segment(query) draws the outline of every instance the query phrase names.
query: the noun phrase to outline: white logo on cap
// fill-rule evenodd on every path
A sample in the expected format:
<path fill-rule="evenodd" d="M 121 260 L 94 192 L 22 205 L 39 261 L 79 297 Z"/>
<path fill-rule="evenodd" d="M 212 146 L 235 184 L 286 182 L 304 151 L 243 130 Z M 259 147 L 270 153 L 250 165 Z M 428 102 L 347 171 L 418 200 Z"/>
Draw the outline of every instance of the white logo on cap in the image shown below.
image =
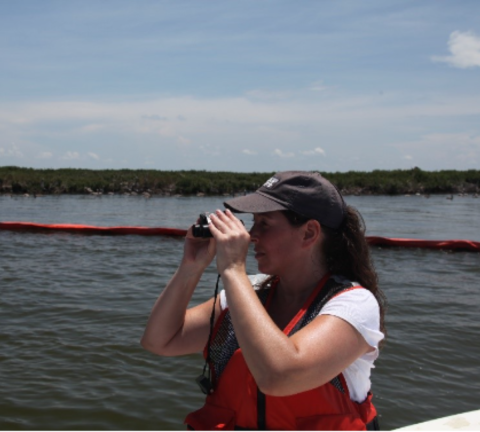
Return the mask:
<path fill-rule="evenodd" d="M 274 177 L 271 177 L 271 178 L 267 180 L 263 186 L 267 188 L 270 188 L 274 186 L 274 184 L 278 182 L 280 180 Z"/>

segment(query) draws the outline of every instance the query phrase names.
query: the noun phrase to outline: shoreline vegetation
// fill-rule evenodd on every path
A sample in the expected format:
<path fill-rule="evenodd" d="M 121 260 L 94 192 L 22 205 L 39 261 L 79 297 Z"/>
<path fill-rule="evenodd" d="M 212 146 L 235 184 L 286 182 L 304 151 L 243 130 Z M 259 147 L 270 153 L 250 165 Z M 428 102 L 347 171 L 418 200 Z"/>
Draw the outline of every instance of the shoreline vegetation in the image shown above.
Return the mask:
<path fill-rule="evenodd" d="M 273 172 L 257 173 L 217 172 L 193 170 L 177 171 L 120 169 L 116 170 L 62 169 L 37 169 L 12 166 L 0 166 L 0 195 L 22 196 L 69 195 L 142 195 L 146 197 L 155 196 L 204 196 L 245 194 L 255 190 L 274 174 Z M 460 170 L 424 171 L 417 167 L 408 170 L 376 170 L 369 172 L 354 171 L 333 173 L 320 171 L 322 175 L 336 185 L 344 195 L 408 195 L 455 194 L 480 196 L 480 170 Z"/>

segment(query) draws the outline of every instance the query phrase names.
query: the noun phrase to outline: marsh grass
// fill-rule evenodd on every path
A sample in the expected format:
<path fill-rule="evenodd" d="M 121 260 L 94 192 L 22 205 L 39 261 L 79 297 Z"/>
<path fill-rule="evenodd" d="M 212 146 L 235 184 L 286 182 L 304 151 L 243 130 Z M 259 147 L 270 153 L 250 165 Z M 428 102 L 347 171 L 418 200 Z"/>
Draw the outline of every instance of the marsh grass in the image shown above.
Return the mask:
<path fill-rule="evenodd" d="M 188 195 L 229 195 L 251 192 L 261 186 L 273 173 L 256 173 L 218 172 L 191 170 L 180 171 L 138 170 L 122 169 L 116 170 L 62 169 L 37 169 L 12 166 L 0 167 L 0 193 L 7 194 L 109 194 Z M 346 195 L 374 195 L 427 194 L 480 193 L 480 170 L 455 171 L 457 170 L 423 171 L 419 167 L 407 170 L 376 170 L 369 172 L 354 171 L 329 173 L 321 172 L 325 177 L 335 184 Z"/>

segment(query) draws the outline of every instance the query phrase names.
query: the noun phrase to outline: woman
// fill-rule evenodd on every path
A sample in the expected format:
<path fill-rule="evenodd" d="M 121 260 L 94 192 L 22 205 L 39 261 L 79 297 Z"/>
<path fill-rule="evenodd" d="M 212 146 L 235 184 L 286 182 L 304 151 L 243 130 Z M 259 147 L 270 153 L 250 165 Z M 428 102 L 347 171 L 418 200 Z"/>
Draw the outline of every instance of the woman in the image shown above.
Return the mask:
<path fill-rule="evenodd" d="M 205 406 L 187 416 L 186 422 L 190 429 L 361 430 L 378 428 L 370 392 L 370 374 L 383 335 L 384 297 L 379 288 L 358 214 L 346 204 L 338 190 L 318 173 L 300 172 L 280 172 L 270 179 L 253 194 L 233 199 L 225 203 L 226 212 L 218 211 L 211 215 L 210 229 L 213 239 L 195 239 L 189 230 L 186 240 L 183 259 L 177 271 L 155 303 L 141 344 L 152 353 L 168 356 L 196 353 L 204 348 L 209 370 L 200 381 L 207 396 Z M 203 272 L 215 256 L 218 273 L 225 287 L 219 297 L 187 310 L 188 303 Z M 259 271 L 265 275 L 261 281 L 247 277 L 245 262 L 249 243 L 253 243 Z M 253 213 L 254 223 L 249 233 L 231 211 Z"/>

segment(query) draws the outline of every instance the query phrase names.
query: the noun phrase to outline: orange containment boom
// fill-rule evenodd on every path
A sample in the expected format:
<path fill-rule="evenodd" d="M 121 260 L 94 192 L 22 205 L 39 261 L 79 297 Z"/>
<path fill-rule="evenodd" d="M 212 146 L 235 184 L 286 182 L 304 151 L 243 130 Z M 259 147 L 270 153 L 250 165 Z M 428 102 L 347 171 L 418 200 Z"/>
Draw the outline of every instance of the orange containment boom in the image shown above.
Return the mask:
<path fill-rule="evenodd" d="M 480 242 L 478 242 L 467 240 L 432 240 L 410 239 L 397 238 L 377 237 L 367 237 L 367 240 L 370 245 L 417 248 L 422 248 L 446 250 L 452 250 L 480 252 Z"/>
<path fill-rule="evenodd" d="M 169 228 L 132 227 L 121 226 L 113 227 L 103 227 L 75 224 L 45 224 L 25 222 L 0 222 L 0 230 L 40 232 L 57 231 L 84 234 L 96 234 L 129 235 L 147 235 L 184 236 L 186 235 L 187 230 L 183 229 Z"/>
<path fill-rule="evenodd" d="M 168 228 L 132 227 L 127 226 L 107 227 L 103 227 L 75 224 L 44 224 L 25 222 L 0 222 L 0 230 L 40 232 L 59 231 L 83 234 L 143 235 L 186 236 L 187 229 Z M 367 242 L 371 245 L 393 247 L 426 248 L 431 249 L 452 250 L 480 252 L 480 242 L 465 240 L 430 240 L 412 239 L 392 238 L 371 236 L 367 238 Z"/>

